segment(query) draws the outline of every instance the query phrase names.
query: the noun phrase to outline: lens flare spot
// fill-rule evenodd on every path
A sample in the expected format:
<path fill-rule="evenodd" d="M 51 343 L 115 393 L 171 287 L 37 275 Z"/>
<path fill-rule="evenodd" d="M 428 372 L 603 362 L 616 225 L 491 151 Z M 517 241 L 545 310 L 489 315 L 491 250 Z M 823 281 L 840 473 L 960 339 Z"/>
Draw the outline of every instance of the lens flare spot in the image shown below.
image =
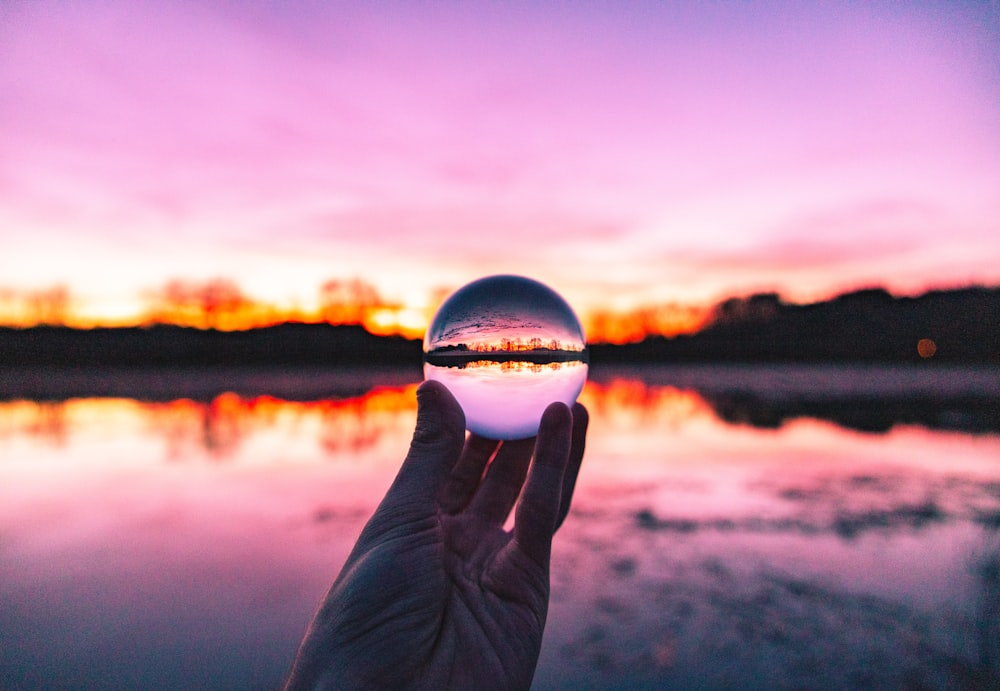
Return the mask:
<path fill-rule="evenodd" d="M 933 357 L 937 351 L 937 345 L 932 339 L 926 338 L 921 338 L 917 344 L 917 351 L 919 356 L 924 359 L 928 359 Z"/>

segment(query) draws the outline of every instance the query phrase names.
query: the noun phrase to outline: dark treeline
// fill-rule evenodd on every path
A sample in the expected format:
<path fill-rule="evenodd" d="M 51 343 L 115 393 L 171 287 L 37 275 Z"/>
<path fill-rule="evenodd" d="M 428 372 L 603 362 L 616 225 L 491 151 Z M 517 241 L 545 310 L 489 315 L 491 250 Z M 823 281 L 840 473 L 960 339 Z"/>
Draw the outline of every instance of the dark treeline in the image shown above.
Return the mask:
<path fill-rule="evenodd" d="M 671 338 L 651 337 L 639 343 L 624 346 L 598 345 L 591 348 L 591 361 L 602 362 L 909 362 L 924 360 L 953 363 L 1000 364 L 1000 288 L 972 288 L 929 292 L 918 297 L 897 298 L 879 288 L 848 293 L 828 301 L 803 305 L 784 303 L 777 294 L 762 294 L 728 300 L 717 306 L 708 325 L 698 333 Z"/>
<path fill-rule="evenodd" d="M 102 328 L 83 330 L 54 326 L 42 326 L 24 329 L 0 328 L 0 365 L 146 366 L 257 365 L 341 365 L 420 363 L 421 342 L 397 337 L 376 337 L 359 326 L 290 323 L 250 330 L 229 332 L 165 325 L 136 328 Z"/>
<path fill-rule="evenodd" d="M 948 291 L 933 291 L 917 297 L 897 298 L 880 289 L 852 292 L 828 301 L 803 305 L 785 303 L 775 293 L 728 300 L 717 306 L 709 325 L 698 333 L 670 338 L 652 336 L 639 343 L 619 346 L 600 344 L 590 346 L 591 363 L 780 362 L 916 362 L 1000 364 L 1000 288 L 968 288 Z M 230 332 L 163 325 L 146 327 L 79 330 L 64 327 L 0 328 L 0 366 L 39 365 L 72 365 L 161 366 L 172 365 L 409 365 L 421 362 L 420 341 L 371 335 L 359 326 L 291 323 L 245 331 Z"/>

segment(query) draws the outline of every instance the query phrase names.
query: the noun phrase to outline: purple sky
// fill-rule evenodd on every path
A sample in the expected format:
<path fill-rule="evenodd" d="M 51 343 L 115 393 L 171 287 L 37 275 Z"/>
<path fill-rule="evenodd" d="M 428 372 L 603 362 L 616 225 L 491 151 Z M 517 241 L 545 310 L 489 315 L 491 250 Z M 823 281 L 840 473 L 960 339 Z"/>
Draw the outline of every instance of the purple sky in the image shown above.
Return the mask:
<path fill-rule="evenodd" d="M 362 276 L 389 298 L 419 308 L 437 287 L 456 287 L 483 274 L 516 273 L 543 279 L 581 310 L 665 301 L 695 303 L 762 289 L 777 289 L 793 299 L 822 298 L 848 288 L 878 284 L 903 292 L 972 282 L 1000 283 L 1000 5 L 996 3 L 464 3 L 353 3 L 14 2 L 0 4 L 0 288 L 31 289 L 65 282 L 90 314 L 122 315 L 139 310 L 142 293 L 174 278 L 232 277 L 256 299 L 309 307 L 325 279 Z"/>

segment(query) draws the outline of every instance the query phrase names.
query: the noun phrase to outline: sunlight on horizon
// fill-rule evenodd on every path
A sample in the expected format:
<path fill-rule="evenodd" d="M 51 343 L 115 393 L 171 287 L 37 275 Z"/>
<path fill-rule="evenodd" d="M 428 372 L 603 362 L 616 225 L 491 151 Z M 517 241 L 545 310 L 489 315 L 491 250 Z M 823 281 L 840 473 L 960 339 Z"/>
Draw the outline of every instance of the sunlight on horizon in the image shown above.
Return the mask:
<path fill-rule="evenodd" d="M 62 285 L 32 291 L 8 289 L 0 290 L 0 325 L 23 328 L 41 325 L 63 325 L 76 328 L 129 327 L 163 324 L 230 331 L 267 327 L 289 322 L 343 324 L 359 324 L 372 334 L 383 336 L 397 335 L 412 339 L 422 339 L 434 312 L 451 291 L 441 288 L 411 303 L 387 303 L 369 283 L 356 279 L 327 281 L 324 285 L 350 286 L 352 291 L 330 300 L 329 291 L 319 290 L 319 297 L 310 303 L 279 305 L 260 302 L 245 293 L 232 280 L 216 279 L 205 282 L 171 281 L 157 291 L 147 291 L 132 303 L 118 302 L 113 310 L 102 312 L 80 300 Z M 614 311 L 603 309 L 581 313 L 585 333 L 592 342 L 626 343 L 638 341 L 650 335 L 668 336 L 694 332 L 706 322 L 710 307 L 668 303 Z"/>
<path fill-rule="evenodd" d="M 711 305 L 732 296 L 774 291 L 797 303 L 876 285 L 907 296 L 935 288 L 1000 284 L 997 182 L 1000 178 L 1000 93 L 993 69 L 1000 57 L 1000 8 L 994 3 L 922 4 L 642 3 L 632 6 L 523 4 L 321 4 L 114 2 L 85 7 L 44 1 L 0 4 L 3 57 L 0 66 L 0 184 L 0 322 L 24 325 L 35 319 L 17 301 L 62 285 L 72 299 L 66 314 L 78 326 L 139 323 L 148 318 L 148 294 L 174 279 L 192 283 L 231 280 L 255 306 L 209 323 L 229 330 L 285 320 L 320 320 L 322 284 L 359 276 L 381 296 L 363 321 L 372 332 L 419 335 L 439 292 L 487 275 L 510 273 L 535 277 L 566 296 L 597 339 L 619 342 L 692 330 Z M 197 318 L 176 314 L 174 321 L 203 327 Z"/>

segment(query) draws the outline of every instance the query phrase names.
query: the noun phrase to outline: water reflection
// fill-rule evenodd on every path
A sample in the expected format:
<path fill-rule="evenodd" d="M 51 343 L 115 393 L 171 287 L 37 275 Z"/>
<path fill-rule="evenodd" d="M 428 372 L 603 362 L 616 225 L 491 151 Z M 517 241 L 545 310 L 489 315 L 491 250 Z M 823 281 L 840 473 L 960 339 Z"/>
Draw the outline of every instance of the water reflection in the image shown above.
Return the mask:
<path fill-rule="evenodd" d="M 554 544 L 553 596 L 536 688 L 815 688 L 996 687 L 1000 662 L 1000 466 L 1000 433 L 986 409 L 1000 400 L 1000 381 L 993 371 L 884 371 L 814 368 L 665 368 L 653 371 L 597 371 L 580 396 L 593 415 L 587 455 L 572 514 Z M 84 374 L 33 388 L 48 395 L 29 398 L 0 389 L 0 687 L 7 688 L 272 688 L 278 685 L 311 613 L 397 469 L 414 426 L 416 373 L 367 380 L 358 373 L 299 374 L 286 372 L 189 380 L 167 374 L 154 383 L 155 395 L 138 395 L 142 381 L 104 378 L 102 397 L 82 397 Z M 923 401 L 927 416 L 891 413 L 878 424 L 845 420 L 821 402 L 861 411 L 892 401 Z M 754 413 L 734 413 L 733 400 Z"/>
<path fill-rule="evenodd" d="M 231 454 L 245 438 L 288 418 L 317 417 L 321 419 L 323 448 L 361 450 L 376 443 L 384 432 L 374 411 L 413 411 L 416 375 L 413 371 L 316 373 L 247 371 L 210 372 L 171 371 L 150 380 L 145 372 L 86 373 L 26 375 L 21 381 L 0 377 L 0 438 L 21 435 L 41 438 L 53 445 L 64 445 L 72 427 L 103 419 L 113 427 L 130 413 L 143 418 L 150 434 L 165 440 L 176 457 L 195 444 L 221 458 Z M 681 368 L 599 369 L 582 396 L 598 417 L 613 416 L 619 424 L 640 425 L 655 420 L 672 428 L 709 414 L 730 425 L 775 430 L 801 419 L 825 420 L 851 430 L 883 434 L 900 425 L 976 433 L 1000 433 L 1000 369 L 937 369 L 789 367 L 687 367 Z M 574 391 L 587 377 L 587 363 L 475 360 L 452 367 L 427 366 L 432 370 L 469 371 L 461 377 L 495 379 L 507 377 L 523 389 L 537 373 L 555 373 Z M 460 386 L 453 378 L 444 377 L 449 385 Z"/>
<path fill-rule="evenodd" d="M 28 437 L 54 447 L 66 447 L 75 432 L 103 430 L 106 435 L 137 433 L 161 442 L 167 458 L 177 460 L 205 457 L 219 460 L 235 456 L 247 440 L 273 433 L 291 433 L 297 429 L 315 433 L 319 446 L 328 453 L 359 452 L 379 444 L 385 434 L 398 431 L 398 421 L 391 416 L 415 412 L 415 384 L 400 387 L 378 387 L 354 398 L 313 401 L 290 401 L 267 396 L 244 398 L 232 393 L 222 393 L 205 403 L 185 398 L 167 402 L 141 402 L 133 399 L 89 398 L 42 402 L 20 401 L 0 403 L 0 440 L 12 441 L 20 437 Z"/>
<path fill-rule="evenodd" d="M 696 392 L 722 420 L 732 424 L 774 429 L 800 418 L 826 419 L 846 428 L 878 433 L 887 432 L 897 425 L 917 425 L 929 428 L 979 433 L 1000 431 L 1000 368 L 884 366 L 876 365 L 837 366 L 830 365 L 802 366 L 776 365 L 752 366 L 729 365 L 721 366 L 643 367 L 640 385 L 650 390 L 667 389 Z M 601 383 L 636 380 L 635 370 L 606 368 L 595 375 Z"/>

